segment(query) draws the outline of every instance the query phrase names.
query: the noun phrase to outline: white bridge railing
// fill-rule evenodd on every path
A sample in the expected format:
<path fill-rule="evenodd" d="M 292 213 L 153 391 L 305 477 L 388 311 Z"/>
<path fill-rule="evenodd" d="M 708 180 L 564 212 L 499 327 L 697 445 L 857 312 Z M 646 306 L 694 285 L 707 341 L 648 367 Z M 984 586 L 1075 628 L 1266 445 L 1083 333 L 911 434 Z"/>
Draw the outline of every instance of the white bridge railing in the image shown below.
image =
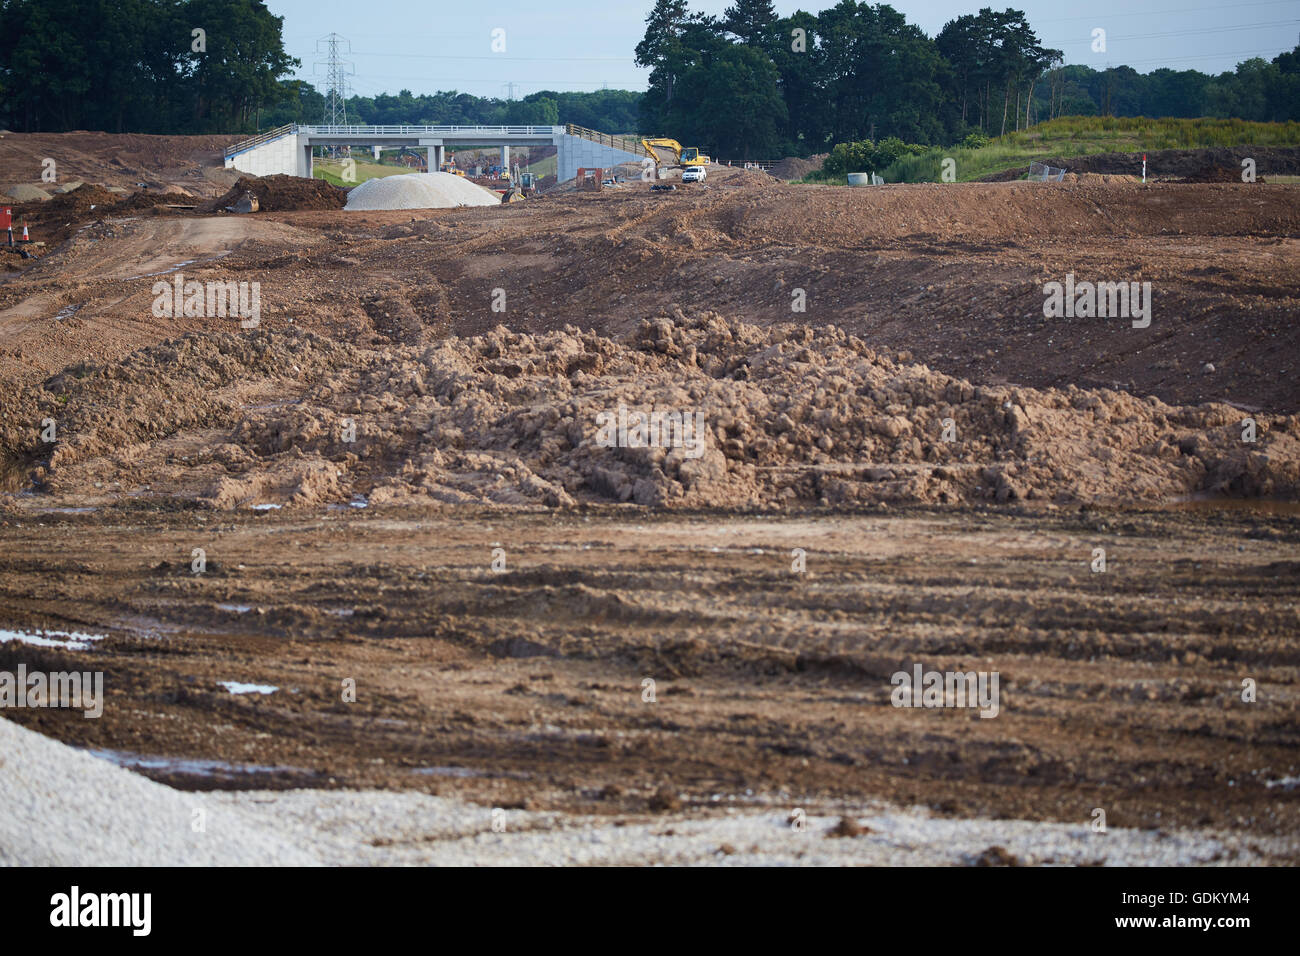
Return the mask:
<path fill-rule="evenodd" d="M 462 138 L 480 135 L 490 137 L 550 137 L 565 133 L 565 126 L 494 126 L 420 125 L 381 125 L 315 126 L 290 124 L 249 138 L 225 148 L 225 155 L 229 157 L 286 135 L 303 134 L 314 137 L 359 139 L 364 140 L 369 137 L 448 136 Z"/>
<path fill-rule="evenodd" d="M 564 127 L 544 126 L 427 126 L 401 125 L 397 126 L 366 125 L 362 126 L 297 126 L 298 132 L 314 136 L 362 137 L 371 136 L 435 136 L 448 135 L 469 136 L 476 135 L 501 136 L 553 136 L 564 132 Z"/>

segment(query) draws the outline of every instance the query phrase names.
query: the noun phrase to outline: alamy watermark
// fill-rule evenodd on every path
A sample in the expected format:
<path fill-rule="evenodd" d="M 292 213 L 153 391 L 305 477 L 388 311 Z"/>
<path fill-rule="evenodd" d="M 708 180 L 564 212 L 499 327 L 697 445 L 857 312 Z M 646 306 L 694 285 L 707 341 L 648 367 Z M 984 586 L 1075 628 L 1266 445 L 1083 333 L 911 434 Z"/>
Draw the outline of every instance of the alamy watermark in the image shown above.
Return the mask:
<path fill-rule="evenodd" d="M 912 673 L 901 671 L 892 674 L 890 683 L 895 685 L 891 695 L 891 704 L 896 707 L 929 708 L 958 707 L 979 707 L 981 718 L 995 718 L 1000 710 L 999 672 L 949 672 L 925 671 L 921 664 L 915 664 Z"/>
<path fill-rule="evenodd" d="M 616 413 L 611 411 L 598 412 L 596 416 L 597 431 L 596 444 L 601 447 L 646 448 L 681 448 L 686 458 L 699 458 L 705 451 L 705 415 L 703 411 L 686 412 L 676 411 L 630 411 L 621 403 Z"/>
<path fill-rule="evenodd" d="M 150 935 L 152 894 L 147 892 L 115 893 L 82 893 L 78 885 L 72 885 L 69 893 L 56 893 L 50 898 L 51 910 L 49 920 L 52 927 L 130 927 L 134 936 L 141 937 Z"/>
<path fill-rule="evenodd" d="M 86 719 L 100 718 L 103 712 L 103 672 L 28 672 L 25 664 L 19 664 L 16 672 L 0 671 L 0 708 L 63 708 L 82 709 Z"/>
<path fill-rule="evenodd" d="M 183 273 L 176 273 L 171 282 L 160 280 L 153 285 L 151 292 L 155 297 L 151 313 L 157 318 L 193 317 L 198 318 L 239 318 L 241 328 L 256 328 L 260 323 L 260 282 L 236 281 L 185 281 Z"/>
<path fill-rule="evenodd" d="M 1043 287 L 1044 300 L 1043 313 L 1045 318 L 1075 317 L 1130 318 L 1133 328 L 1145 329 L 1151 325 L 1152 297 L 1150 282 L 1081 282 L 1076 285 L 1073 273 L 1068 273 L 1064 284 L 1055 281 L 1045 283 Z"/>

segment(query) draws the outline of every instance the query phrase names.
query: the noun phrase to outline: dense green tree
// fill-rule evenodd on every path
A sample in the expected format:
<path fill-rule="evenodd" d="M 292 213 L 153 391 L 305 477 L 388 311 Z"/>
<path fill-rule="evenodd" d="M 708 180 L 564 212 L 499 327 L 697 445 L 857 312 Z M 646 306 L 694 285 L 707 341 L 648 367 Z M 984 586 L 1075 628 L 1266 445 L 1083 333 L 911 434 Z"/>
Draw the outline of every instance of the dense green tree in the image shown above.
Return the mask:
<path fill-rule="evenodd" d="M 942 139 L 943 131 L 938 117 L 942 94 L 938 80 L 944 67 L 934 45 L 917 26 L 908 24 L 904 16 L 886 3 L 873 6 L 853 0 L 842 0 L 837 6 L 820 14 L 819 21 L 827 97 L 832 108 L 832 138 L 836 143 L 894 135 L 914 142 L 929 143 Z"/>
<path fill-rule="evenodd" d="M 635 61 L 637 65 L 650 68 L 649 89 L 642 101 L 641 124 L 644 130 L 661 129 L 667 112 L 671 107 L 678 78 L 689 66 L 691 52 L 683 39 L 690 16 L 686 0 L 656 0 L 654 7 L 647 17 L 645 35 L 635 48 Z"/>
<path fill-rule="evenodd" d="M 724 11 L 722 25 L 727 32 L 737 37 L 741 43 L 761 49 L 771 57 L 779 41 L 778 31 L 780 22 L 771 0 L 737 0 Z"/>
<path fill-rule="evenodd" d="M 778 22 L 779 41 L 774 47 L 773 60 L 778 70 L 781 92 L 787 111 L 785 136 L 790 152 L 804 154 L 818 152 L 825 148 L 830 137 L 831 123 L 831 107 L 826 96 L 824 54 L 819 41 L 821 23 L 816 15 L 798 10 L 790 17 Z"/>
<path fill-rule="evenodd" d="M 282 18 L 272 16 L 260 0 L 0 0 L 0 88 L 4 94 L 0 114 L 8 125 L 25 130 L 106 129 L 116 131 L 173 132 L 236 131 L 256 127 L 260 109 L 276 104 L 289 93 L 280 81 L 298 63 L 284 53 L 281 36 Z"/>
<path fill-rule="evenodd" d="M 781 98 L 777 68 L 762 50 L 739 44 L 727 44 L 713 54 L 703 58 L 682 75 L 678 94 L 667 115 L 674 136 L 685 143 L 702 148 L 715 158 L 744 161 L 772 157 L 781 145 L 787 110 Z M 714 105 L 719 102 L 727 103 L 726 110 L 719 112 Z"/>

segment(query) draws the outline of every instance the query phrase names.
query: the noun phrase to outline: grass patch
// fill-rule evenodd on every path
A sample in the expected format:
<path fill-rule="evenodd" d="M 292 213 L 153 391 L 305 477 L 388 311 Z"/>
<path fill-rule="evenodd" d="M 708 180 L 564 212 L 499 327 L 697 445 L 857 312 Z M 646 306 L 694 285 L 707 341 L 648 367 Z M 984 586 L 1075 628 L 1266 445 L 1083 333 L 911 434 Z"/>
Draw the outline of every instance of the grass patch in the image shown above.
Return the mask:
<path fill-rule="evenodd" d="M 313 178 L 323 179 L 333 185 L 348 188 L 371 179 L 414 172 L 414 170 L 400 166 L 382 164 L 355 159 L 355 178 L 351 181 L 343 181 L 343 161 L 316 159 L 313 163 Z"/>
<path fill-rule="evenodd" d="M 970 181 L 1051 157 L 1062 158 L 1102 153 L 1247 146 L 1283 147 L 1300 145 L 1300 122 L 1272 123 L 1210 118 L 1184 119 L 1177 118 L 1155 119 L 1140 117 L 1074 117 L 1063 117 L 994 139 L 981 149 L 936 147 L 918 156 L 904 156 L 878 173 L 888 182 L 941 182 L 942 161 L 949 157 L 955 160 L 957 181 Z M 843 176 L 831 177 L 818 171 L 801 181 L 807 183 L 843 182 Z"/>

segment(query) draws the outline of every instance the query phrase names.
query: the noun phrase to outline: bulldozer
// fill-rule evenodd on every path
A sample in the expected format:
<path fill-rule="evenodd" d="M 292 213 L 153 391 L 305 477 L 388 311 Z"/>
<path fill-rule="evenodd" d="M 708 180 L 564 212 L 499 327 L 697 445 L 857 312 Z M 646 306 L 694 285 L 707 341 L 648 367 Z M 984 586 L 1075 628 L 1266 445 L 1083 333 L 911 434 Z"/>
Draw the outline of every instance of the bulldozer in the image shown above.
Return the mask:
<path fill-rule="evenodd" d="M 642 144 L 653 158 L 658 168 L 686 168 L 698 166 L 702 167 L 710 164 L 710 157 L 701 153 L 697 147 L 684 147 L 676 140 L 669 138 L 642 138 Z"/>

